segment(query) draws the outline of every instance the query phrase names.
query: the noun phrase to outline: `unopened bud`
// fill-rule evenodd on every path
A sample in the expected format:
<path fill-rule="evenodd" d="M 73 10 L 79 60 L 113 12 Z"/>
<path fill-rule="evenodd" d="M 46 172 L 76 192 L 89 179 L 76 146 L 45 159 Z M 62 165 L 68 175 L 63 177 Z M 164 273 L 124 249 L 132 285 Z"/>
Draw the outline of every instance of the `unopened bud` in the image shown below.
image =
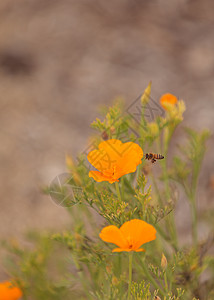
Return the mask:
<path fill-rule="evenodd" d="M 75 164 L 73 160 L 72 156 L 68 155 L 66 155 L 66 164 L 69 170 L 71 171 L 73 176 L 72 176 L 74 180 L 77 185 L 81 185 L 82 183 L 82 181 L 79 175 L 76 170 Z"/>
<path fill-rule="evenodd" d="M 117 277 L 113 276 L 112 280 L 112 284 L 115 286 L 118 285 L 119 281 L 118 281 Z"/>
<path fill-rule="evenodd" d="M 167 266 L 167 260 L 164 254 L 162 252 L 161 265 L 162 269 L 165 270 L 166 270 Z"/>
<path fill-rule="evenodd" d="M 82 241 L 82 237 L 79 233 L 75 232 L 74 236 L 75 238 L 78 243 Z"/>
<path fill-rule="evenodd" d="M 198 266 L 196 262 L 195 264 L 193 264 L 190 268 L 191 272 L 192 271 L 196 270 Z"/>
<path fill-rule="evenodd" d="M 68 168 L 69 169 L 73 169 L 74 167 L 74 162 L 71 155 L 67 155 L 66 153 L 66 164 Z"/>
<path fill-rule="evenodd" d="M 114 134 L 115 132 L 115 127 L 113 126 L 111 126 L 110 129 L 111 134 Z"/>
<path fill-rule="evenodd" d="M 112 270 L 112 266 L 110 264 L 106 266 L 106 270 L 108 274 L 110 274 Z"/>
<path fill-rule="evenodd" d="M 149 101 L 151 92 L 151 84 L 153 83 L 149 82 L 149 84 L 145 90 L 141 97 L 141 102 L 144 107 Z"/>
<path fill-rule="evenodd" d="M 108 135 L 106 131 L 103 131 L 101 137 L 102 135 L 102 139 L 105 141 L 108 140 L 109 136 L 108 138 Z"/>
<path fill-rule="evenodd" d="M 156 136 L 159 134 L 159 129 L 158 125 L 154 122 L 152 122 L 148 124 L 148 126 L 151 136 L 155 137 Z"/>

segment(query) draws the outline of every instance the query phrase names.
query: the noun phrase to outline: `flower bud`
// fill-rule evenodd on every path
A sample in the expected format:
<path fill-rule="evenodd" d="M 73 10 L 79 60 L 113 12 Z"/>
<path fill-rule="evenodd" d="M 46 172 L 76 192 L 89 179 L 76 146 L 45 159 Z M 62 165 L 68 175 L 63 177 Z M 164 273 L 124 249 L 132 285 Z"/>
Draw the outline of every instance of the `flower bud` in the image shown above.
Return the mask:
<path fill-rule="evenodd" d="M 69 170 L 70 171 L 71 171 L 73 176 L 72 176 L 74 181 L 77 185 L 81 185 L 82 183 L 82 181 L 79 175 L 76 170 L 75 164 L 73 160 L 72 156 L 68 155 L 66 155 L 66 163 L 67 167 Z"/>
<path fill-rule="evenodd" d="M 165 270 L 166 270 L 167 266 L 167 260 L 164 254 L 162 252 L 161 265 L 162 269 Z"/>
<path fill-rule="evenodd" d="M 110 132 L 112 135 L 115 134 L 116 131 L 114 126 L 111 126 L 110 128 Z"/>
<path fill-rule="evenodd" d="M 148 124 L 148 126 L 151 136 L 155 137 L 156 136 L 159 134 L 159 129 L 158 125 L 154 122 L 152 122 Z"/>
<path fill-rule="evenodd" d="M 82 242 L 83 238 L 82 237 L 79 233 L 75 232 L 74 235 L 76 242 L 78 243 Z"/>
<path fill-rule="evenodd" d="M 172 94 L 168 93 L 163 95 L 162 96 L 160 99 L 160 103 L 162 107 L 166 110 L 170 110 L 173 109 L 173 108 L 176 104 L 178 101 L 177 97 Z"/>
<path fill-rule="evenodd" d="M 151 92 L 151 86 L 152 82 L 150 80 L 149 84 L 145 90 L 141 97 L 141 102 L 144 107 L 149 101 Z"/>
<path fill-rule="evenodd" d="M 72 156 L 66 154 L 66 164 L 68 168 L 69 169 L 73 169 L 74 167 L 74 162 Z"/>
<path fill-rule="evenodd" d="M 112 266 L 109 264 L 107 264 L 106 267 L 106 271 L 109 275 L 112 271 Z"/>
<path fill-rule="evenodd" d="M 113 276 L 112 281 L 113 286 L 114 286 L 118 285 L 119 281 L 118 281 L 117 277 Z"/>
<path fill-rule="evenodd" d="M 109 137 L 107 132 L 104 130 L 101 135 L 103 140 L 105 141 L 108 140 Z"/>

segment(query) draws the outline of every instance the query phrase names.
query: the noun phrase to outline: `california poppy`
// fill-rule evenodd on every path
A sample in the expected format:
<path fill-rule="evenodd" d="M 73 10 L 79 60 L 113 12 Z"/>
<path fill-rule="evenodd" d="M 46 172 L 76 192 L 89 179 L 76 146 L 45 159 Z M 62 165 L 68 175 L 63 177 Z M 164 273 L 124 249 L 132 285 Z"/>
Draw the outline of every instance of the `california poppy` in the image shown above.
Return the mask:
<path fill-rule="evenodd" d="M 142 251 L 146 251 L 140 246 L 146 243 L 156 239 L 156 231 L 154 227 L 144 221 L 137 219 L 133 219 L 133 220 L 126 222 L 119 228 L 113 225 L 108 226 L 103 228 L 99 236 L 103 241 L 107 242 L 112 243 L 118 246 L 120 248 L 116 248 L 111 252 L 120 252 L 124 251 L 128 252 L 133 251 L 139 252 Z"/>
<path fill-rule="evenodd" d="M 173 107 L 178 101 L 177 97 L 172 94 L 168 93 L 163 95 L 162 96 L 160 99 L 160 103 L 162 107 L 166 110 L 168 110 L 169 106 L 172 106 Z"/>
<path fill-rule="evenodd" d="M 143 156 L 143 151 L 138 144 L 131 142 L 123 143 L 119 140 L 115 139 L 109 139 L 111 140 L 104 141 L 99 144 L 98 150 L 94 150 L 89 153 L 87 157 L 89 162 L 99 171 L 89 171 L 89 177 L 91 177 L 98 182 L 107 181 L 111 183 L 116 182 L 122 176 L 129 173 L 135 172 L 138 165 L 142 162 L 141 160 Z"/>
<path fill-rule="evenodd" d="M 0 300 L 17 300 L 21 298 L 22 296 L 22 292 L 19 288 L 15 286 L 9 281 L 5 281 L 0 283 Z"/>

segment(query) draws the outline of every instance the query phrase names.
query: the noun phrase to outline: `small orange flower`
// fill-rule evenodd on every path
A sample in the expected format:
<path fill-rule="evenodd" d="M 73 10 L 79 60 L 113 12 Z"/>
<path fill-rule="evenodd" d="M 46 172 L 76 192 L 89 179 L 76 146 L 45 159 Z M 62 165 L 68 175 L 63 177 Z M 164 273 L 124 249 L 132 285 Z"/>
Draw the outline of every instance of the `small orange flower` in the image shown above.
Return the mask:
<path fill-rule="evenodd" d="M 128 252 L 133 251 L 139 252 L 141 251 L 145 251 L 141 246 L 141 245 L 156 239 L 156 231 L 154 227 L 144 221 L 137 219 L 133 219 L 133 220 L 126 222 L 119 228 L 113 225 L 108 226 L 103 229 L 99 235 L 102 240 L 106 242 L 112 243 L 118 246 L 120 248 L 116 248 L 111 252 L 120 252 L 124 251 Z"/>
<path fill-rule="evenodd" d="M 22 296 L 22 292 L 18 287 L 14 286 L 11 282 L 7 281 L 5 281 L 0 283 L 0 300 L 17 300 L 21 298 Z"/>
<path fill-rule="evenodd" d="M 177 97 L 169 93 L 165 94 L 160 98 L 160 103 L 162 107 L 166 110 L 168 110 L 169 105 L 174 106 L 178 101 Z"/>
<path fill-rule="evenodd" d="M 135 172 L 138 165 L 142 162 L 141 160 L 143 156 L 143 151 L 138 144 L 131 142 L 123 143 L 119 140 L 115 139 L 104 141 L 99 144 L 99 150 L 94 150 L 89 153 L 87 157 L 89 162 L 99 171 L 89 171 L 89 177 L 91 177 L 98 182 L 107 181 L 110 183 L 116 182 L 122 176 L 129 173 Z"/>

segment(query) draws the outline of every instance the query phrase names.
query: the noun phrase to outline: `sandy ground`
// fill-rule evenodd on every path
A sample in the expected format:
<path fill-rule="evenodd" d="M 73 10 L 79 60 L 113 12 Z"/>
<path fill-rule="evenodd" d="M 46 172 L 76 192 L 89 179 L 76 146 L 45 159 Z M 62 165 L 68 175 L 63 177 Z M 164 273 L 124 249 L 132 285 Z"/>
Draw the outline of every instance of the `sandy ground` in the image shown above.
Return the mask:
<path fill-rule="evenodd" d="M 70 222 L 65 210 L 55 205 L 48 197 L 41 194 L 40 187 L 48 183 L 57 175 L 65 171 L 64 157 L 66 152 L 75 155 L 87 147 L 89 134 L 93 131 L 88 127 L 97 115 L 97 107 L 101 104 L 111 104 L 114 97 L 121 96 L 125 98 L 127 106 L 134 101 L 152 79 L 153 84 L 152 97 L 157 100 L 164 92 L 170 92 L 185 100 L 187 107 L 184 124 L 199 129 L 205 128 L 214 129 L 214 4 L 213 0 L 199 1 L 139 1 L 117 0 L 113 2 L 90 0 L 16 0 L 1 0 L 0 5 L 0 163 L 1 168 L 0 175 L 0 237 L 19 236 L 29 228 L 61 228 Z M 213 199 L 214 193 L 209 184 L 210 179 L 214 174 L 214 158 L 212 150 L 214 142 L 210 139 L 207 158 L 204 162 L 199 188 L 199 208 L 210 206 Z M 186 238 L 186 228 L 189 224 L 188 209 L 187 204 L 180 202 L 177 206 L 177 223 L 179 220 L 180 231 Z M 174 141 L 180 143 L 179 130 Z M 207 231 L 202 225 L 202 235 Z"/>

